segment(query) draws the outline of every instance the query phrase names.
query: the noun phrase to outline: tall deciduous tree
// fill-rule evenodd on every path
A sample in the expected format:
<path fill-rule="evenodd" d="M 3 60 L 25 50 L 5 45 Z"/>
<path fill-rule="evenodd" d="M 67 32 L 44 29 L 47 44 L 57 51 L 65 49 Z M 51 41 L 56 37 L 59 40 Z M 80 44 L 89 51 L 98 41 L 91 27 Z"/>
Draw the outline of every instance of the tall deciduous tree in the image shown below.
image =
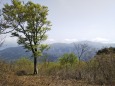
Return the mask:
<path fill-rule="evenodd" d="M 43 51 L 43 50 L 47 48 L 47 45 L 43 45 L 42 42 L 47 39 L 47 37 L 46 32 L 50 30 L 51 28 L 50 29 L 51 24 L 50 26 L 50 21 L 47 20 L 48 10 L 49 9 L 45 6 L 41 6 L 40 4 L 36 4 L 30 1 L 29 1 L 25 4 L 18 0 L 12 0 L 12 4 L 11 5 L 7 4 L 4 5 L 3 11 L 3 15 L 4 21 L 8 22 L 4 25 L 2 25 L 2 27 L 7 29 L 8 27 L 12 32 L 11 31 L 12 35 L 13 36 L 18 37 L 18 44 L 22 45 L 27 49 L 30 51 L 32 51 L 34 59 L 34 74 L 37 74 L 38 73 L 37 68 L 37 57 L 41 56 Z"/>

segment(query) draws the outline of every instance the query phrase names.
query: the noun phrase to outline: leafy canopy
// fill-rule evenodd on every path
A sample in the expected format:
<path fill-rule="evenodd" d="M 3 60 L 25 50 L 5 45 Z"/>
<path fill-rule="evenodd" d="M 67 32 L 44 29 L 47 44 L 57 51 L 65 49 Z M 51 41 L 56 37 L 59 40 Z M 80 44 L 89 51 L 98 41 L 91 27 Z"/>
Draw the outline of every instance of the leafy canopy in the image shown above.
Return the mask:
<path fill-rule="evenodd" d="M 3 14 L 4 20 L 6 23 L 6 24 L 1 26 L 5 29 L 9 28 L 9 29 L 5 31 L 9 31 L 10 30 L 12 32 L 12 36 L 18 37 L 18 44 L 22 45 L 27 49 L 33 52 L 34 56 L 40 56 L 42 51 L 48 46 L 46 45 L 41 44 L 43 41 L 47 39 L 47 37 L 46 32 L 50 30 L 50 21 L 47 20 L 48 10 L 49 9 L 45 6 L 41 6 L 40 4 L 34 4 L 34 3 L 30 1 L 25 4 L 18 0 L 12 0 L 12 4 L 11 5 L 7 4 L 5 4 L 3 10 Z"/>
<path fill-rule="evenodd" d="M 65 65 L 69 64 L 72 65 L 78 61 L 78 59 L 76 55 L 72 53 L 68 54 L 69 53 L 65 54 L 61 57 L 60 56 L 59 61 L 61 65 Z"/>

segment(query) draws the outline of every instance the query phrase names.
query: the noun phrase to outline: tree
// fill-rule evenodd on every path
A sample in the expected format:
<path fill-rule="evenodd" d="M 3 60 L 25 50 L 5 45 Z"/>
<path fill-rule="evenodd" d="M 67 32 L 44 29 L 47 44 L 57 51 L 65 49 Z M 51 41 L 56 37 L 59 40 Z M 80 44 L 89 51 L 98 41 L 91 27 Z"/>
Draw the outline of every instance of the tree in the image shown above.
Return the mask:
<path fill-rule="evenodd" d="M 80 63 L 82 56 L 86 56 L 89 52 L 89 46 L 86 44 L 76 44 L 74 43 L 75 48 L 77 56 L 78 56 L 79 62 L 78 67 L 79 65 L 78 72 L 78 79 L 82 79 L 81 72 L 81 61 Z"/>
<path fill-rule="evenodd" d="M 62 71 L 61 69 L 62 73 L 61 71 L 59 75 L 61 74 L 61 77 L 65 78 L 69 78 L 70 77 L 74 75 L 72 74 L 76 72 L 73 70 L 75 70 L 74 66 L 75 68 L 77 61 L 78 63 L 78 59 L 77 56 L 73 53 L 67 53 L 63 54 L 59 59 L 59 62 L 62 68 Z M 71 70 L 71 71 L 70 72 L 70 70 Z"/>
<path fill-rule="evenodd" d="M 72 65 L 78 61 L 77 56 L 75 54 L 71 53 L 69 54 L 65 54 L 61 57 L 59 59 L 60 64 L 66 66 L 66 70 L 67 68 L 67 66 L 68 64 L 72 66 Z"/>
<path fill-rule="evenodd" d="M 38 73 L 37 68 L 37 57 L 41 56 L 44 49 L 46 49 L 48 45 L 42 44 L 43 41 L 47 39 L 47 37 L 46 32 L 50 30 L 51 28 L 50 29 L 51 24 L 50 26 L 50 21 L 47 20 L 48 10 L 49 9 L 45 6 L 41 6 L 40 4 L 36 4 L 30 1 L 29 1 L 25 4 L 18 0 L 12 0 L 12 4 L 11 5 L 7 4 L 4 5 L 3 11 L 3 15 L 4 21 L 8 22 L 4 25 L 2 25 L 2 28 L 6 29 L 6 31 L 10 30 L 12 36 L 17 37 L 18 37 L 18 44 L 23 45 L 28 51 L 32 51 L 33 55 L 32 55 L 34 58 L 34 74 L 37 74 Z"/>
<path fill-rule="evenodd" d="M 86 44 L 76 44 L 74 43 L 75 48 L 77 56 L 78 56 L 79 60 L 79 63 L 82 57 L 83 56 L 87 54 L 86 52 L 88 52 L 89 48 L 90 47 Z"/>

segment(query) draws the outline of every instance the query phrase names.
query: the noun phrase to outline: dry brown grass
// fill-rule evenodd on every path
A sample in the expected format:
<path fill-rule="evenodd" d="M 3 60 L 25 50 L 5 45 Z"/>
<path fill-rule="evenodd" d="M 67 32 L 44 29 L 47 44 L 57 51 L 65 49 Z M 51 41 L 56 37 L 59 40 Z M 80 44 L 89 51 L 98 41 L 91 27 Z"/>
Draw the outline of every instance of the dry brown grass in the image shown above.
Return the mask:
<path fill-rule="evenodd" d="M 77 80 L 74 78 L 61 78 L 61 76 L 64 77 L 66 76 L 62 75 L 66 72 L 61 71 L 60 76 L 58 75 L 55 74 L 57 73 L 52 73 L 52 71 L 55 72 L 56 72 L 57 71 L 55 67 L 53 65 L 53 68 L 51 65 L 50 70 L 52 70 L 51 73 L 53 74 L 46 75 L 48 74 L 43 74 L 39 72 L 39 75 L 33 76 L 35 75 L 30 75 L 27 73 L 26 75 L 22 74 L 20 75 L 22 76 L 18 76 L 17 74 L 18 70 L 19 72 L 22 71 L 22 70 L 19 71 L 18 68 L 15 68 L 15 65 L 11 65 L 2 61 L 0 61 L 0 86 L 110 86 L 115 86 L 115 84 L 113 85 L 113 82 L 112 85 L 99 85 L 93 84 L 93 82 L 91 83 L 87 82 L 83 79 L 81 80 Z M 43 73 L 49 72 L 45 70 L 44 70 L 45 72 Z M 71 71 L 69 72 L 74 75 Z M 53 69 L 55 68 L 55 71 Z M 25 68 L 24 72 L 26 70 Z M 42 68 L 44 68 L 43 66 Z M 41 72 L 43 72 L 42 70 Z M 99 84 L 98 82 L 97 84 Z"/>
<path fill-rule="evenodd" d="M 13 75 L 14 74 L 5 76 L 5 78 L 4 79 L 0 81 L 0 86 L 102 86 L 100 85 L 93 85 L 89 84 L 86 82 L 82 81 L 78 81 L 74 79 L 71 79 L 63 80 L 56 77 L 46 76 L 35 76 L 31 75 L 25 76 L 21 76 Z M 105 86 L 104 84 L 103 86 Z"/>

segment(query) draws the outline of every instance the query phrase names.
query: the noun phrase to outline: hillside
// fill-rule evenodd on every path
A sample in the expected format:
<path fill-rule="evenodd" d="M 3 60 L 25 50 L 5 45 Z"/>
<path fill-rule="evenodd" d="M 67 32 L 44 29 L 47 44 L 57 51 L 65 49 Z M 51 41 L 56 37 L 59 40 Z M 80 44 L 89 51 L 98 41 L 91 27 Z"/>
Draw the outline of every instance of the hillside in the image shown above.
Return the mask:
<path fill-rule="evenodd" d="M 76 54 L 77 56 L 77 53 L 75 47 L 73 43 L 68 44 L 64 43 L 53 43 L 55 44 L 50 44 L 50 49 L 46 51 L 43 52 L 43 57 L 47 55 L 48 60 L 51 61 L 56 61 L 58 57 L 62 56 L 64 53 L 70 53 L 72 52 Z M 7 48 L 3 50 L 0 51 L 0 58 L 10 61 L 16 60 L 22 57 L 28 57 L 33 58 L 30 56 L 32 56 L 31 52 L 26 52 L 26 51 L 23 47 L 19 46 L 21 47 L 13 47 Z M 94 56 L 97 50 L 98 50 L 104 47 L 110 47 L 110 46 L 114 47 L 115 45 L 115 44 L 105 44 L 94 42 L 87 41 L 84 41 L 75 43 L 76 45 L 81 44 L 87 44 L 89 47 L 90 53 L 89 51 L 85 52 L 88 53 L 88 56 L 84 55 L 81 57 L 83 61 L 84 60 L 88 60 Z M 78 52 L 80 50 L 79 48 Z"/>

